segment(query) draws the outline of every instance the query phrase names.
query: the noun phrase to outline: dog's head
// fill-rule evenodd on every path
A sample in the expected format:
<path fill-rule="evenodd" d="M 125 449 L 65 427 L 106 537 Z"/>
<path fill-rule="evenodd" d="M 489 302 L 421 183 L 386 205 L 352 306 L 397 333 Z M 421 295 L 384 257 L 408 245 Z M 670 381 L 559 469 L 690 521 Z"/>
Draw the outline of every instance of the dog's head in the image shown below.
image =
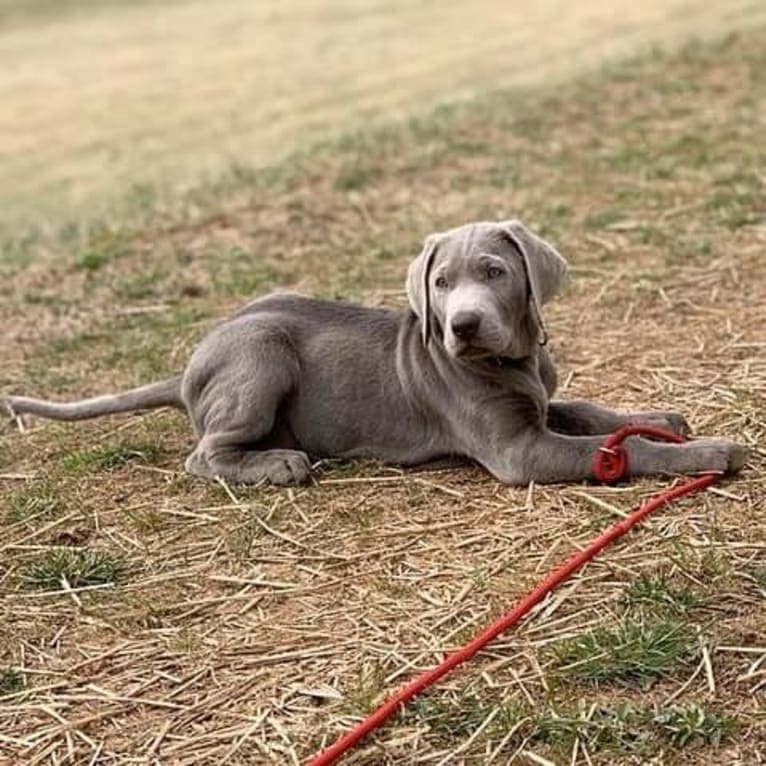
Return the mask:
<path fill-rule="evenodd" d="M 433 332 L 441 338 L 448 353 L 455 358 L 509 357 L 522 358 L 532 354 L 536 345 L 547 340 L 541 312 L 542 305 L 551 299 L 560 288 L 566 269 L 566 261 L 549 243 L 534 234 L 517 220 L 505 222 L 468 224 L 449 231 L 427 236 L 422 252 L 410 265 L 407 281 L 407 294 L 413 310 L 421 320 L 424 345 L 428 343 Z"/>

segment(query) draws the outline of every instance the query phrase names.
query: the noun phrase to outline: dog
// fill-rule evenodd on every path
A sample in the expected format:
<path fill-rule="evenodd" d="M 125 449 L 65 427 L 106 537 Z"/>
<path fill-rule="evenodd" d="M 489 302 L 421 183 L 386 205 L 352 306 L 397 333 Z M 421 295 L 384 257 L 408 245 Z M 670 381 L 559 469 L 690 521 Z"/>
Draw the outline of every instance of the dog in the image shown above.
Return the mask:
<path fill-rule="evenodd" d="M 371 458 L 408 467 L 452 457 L 477 463 L 506 484 L 577 482 L 594 478 L 594 458 L 608 434 L 627 424 L 644 423 L 686 435 L 690 426 L 677 412 L 617 412 L 589 402 L 555 400 L 556 373 L 548 348 L 542 308 L 560 290 L 567 263 L 557 250 L 517 220 L 472 223 L 426 237 L 422 251 L 409 266 L 406 285 L 409 309 L 368 308 L 279 292 L 253 301 L 213 329 L 199 344 L 182 375 L 121 393 L 64 404 L 13 396 L 4 401 L 10 411 L 66 421 L 165 406 L 187 410 L 198 441 L 185 466 L 192 475 L 238 483 L 286 485 L 308 481 L 314 458 Z M 625 441 L 630 475 L 739 471 L 747 459 L 747 449 L 731 441 L 702 439 L 673 445 L 631 436 Z"/>

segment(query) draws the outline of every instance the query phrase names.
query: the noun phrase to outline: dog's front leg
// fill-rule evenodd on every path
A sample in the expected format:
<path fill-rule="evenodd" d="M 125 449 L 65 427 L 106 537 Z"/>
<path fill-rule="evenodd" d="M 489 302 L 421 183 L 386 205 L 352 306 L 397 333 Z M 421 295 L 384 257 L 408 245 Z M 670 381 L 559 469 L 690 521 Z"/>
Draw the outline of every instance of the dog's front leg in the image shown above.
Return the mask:
<path fill-rule="evenodd" d="M 485 447 L 476 447 L 473 457 L 501 481 L 509 484 L 524 485 L 530 482 L 543 483 L 574 482 L 595 479 L 594 468 L 595 456 L 605 441 L 603 436 L 573 436 L 561 434 L 545 429 L 528 429 L 515 435 L 504 443 L 489 439 Z M 700 440 L 677 444 L 668 444 L 630 436 L 623 445 L 628 457 L 628 472 L 630 476 L 665 474 L 685 474 L 713 470 L 731 473 L 739 471 L 747 460 L 747 449 L 741 445 L 723 440 Z"/>
<path fill-rule="evenodd" d="M 625 412 L 612 410 L 585 400 L 574 400 L 566 401 L 554 400 L 549 402 L 547 410 L 547 427 L 554 432 L 572 435 L 595 435 L 612 433 L 623 426 L 633 424 L 643 424 L 666 429 L 686 437 L 691 431 L 688 423 L 681 413 L 670 411 L 641 411 Z"/>

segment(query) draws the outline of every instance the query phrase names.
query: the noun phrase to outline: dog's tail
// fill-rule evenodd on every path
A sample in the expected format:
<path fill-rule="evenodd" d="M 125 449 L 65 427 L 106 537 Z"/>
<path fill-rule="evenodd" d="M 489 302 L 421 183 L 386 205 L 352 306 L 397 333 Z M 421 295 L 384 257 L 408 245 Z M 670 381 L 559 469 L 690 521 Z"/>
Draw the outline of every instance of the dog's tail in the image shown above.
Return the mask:
<path fill-rule="evenodd" d="M 11 396 L 0 400 L 12 415 L 30 414 L 51 419 L 71 421 L 97 417 L 103 415 L 168 406 L 183 408 L 181 396 L 181 375 L 166 380 L 146 385 L 117 394 L 99 396 L 68 403 L 59 403 L 33 398 Z"/>

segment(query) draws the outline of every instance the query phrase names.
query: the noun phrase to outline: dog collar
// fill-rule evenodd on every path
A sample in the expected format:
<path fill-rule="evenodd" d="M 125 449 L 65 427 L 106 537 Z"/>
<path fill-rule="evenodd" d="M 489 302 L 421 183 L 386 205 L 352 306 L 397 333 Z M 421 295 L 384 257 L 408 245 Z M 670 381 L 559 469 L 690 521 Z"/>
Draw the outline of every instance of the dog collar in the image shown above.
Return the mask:
<path fill-rule="evenodd" d="M 491 360 L 494 365 L 500 368 L 504 368 L 514 366 L 518 366 L 518 364 L 529 357 L 516 358 L 508 357 L 497 356 L 499 357 L 491 357 Z"/>

